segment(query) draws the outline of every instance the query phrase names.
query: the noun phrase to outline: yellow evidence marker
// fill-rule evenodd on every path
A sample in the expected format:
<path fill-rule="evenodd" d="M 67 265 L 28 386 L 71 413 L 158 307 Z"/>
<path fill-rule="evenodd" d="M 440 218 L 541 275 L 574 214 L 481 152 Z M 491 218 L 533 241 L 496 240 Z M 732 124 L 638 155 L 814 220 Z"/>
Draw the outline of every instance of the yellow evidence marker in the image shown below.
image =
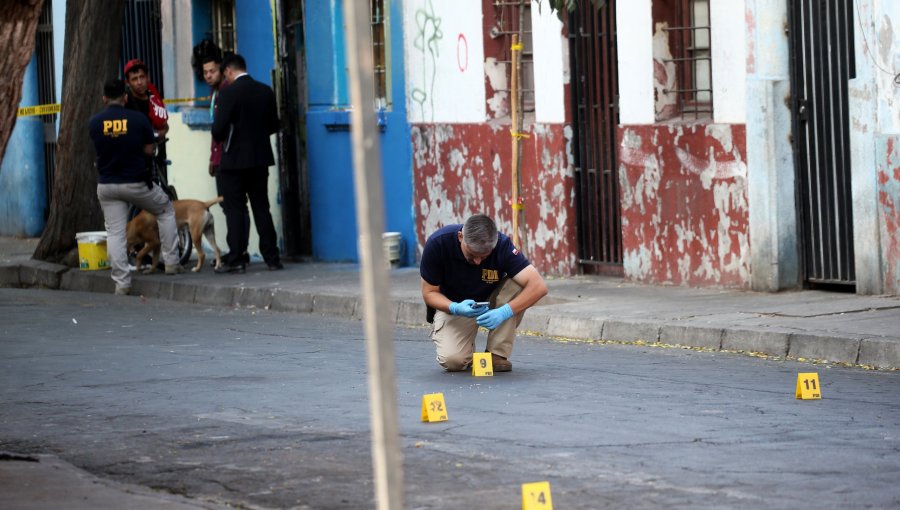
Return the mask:
<path fill-rule="evenodd" d="M 522 510 L 552 510 L 552 501 L 549 482 L 546 481 L 542 482 L 527 483 L 522 485 Z"/>
<path fill-rule="evenodd" d="M 817 373 L 798 373 L 795 395 L 797 399 L 821 399 L 821 390 Z"/>
<path fill-rule="evenodd" d="M 483 353 L 473 353 L 473 370 L 472 375 L 477 377 L 484 376 L 493 376 L 492 357 L 491 352 L 487 352 Z"/>
<path fill-rule="evenodd" d="M 422 400 L 422 414 L 421 420 L 424 422 L 434 422 L 447 421 L 448 417 L 443 393 L 436 393 L 432 394 L 424 394 Z"/>

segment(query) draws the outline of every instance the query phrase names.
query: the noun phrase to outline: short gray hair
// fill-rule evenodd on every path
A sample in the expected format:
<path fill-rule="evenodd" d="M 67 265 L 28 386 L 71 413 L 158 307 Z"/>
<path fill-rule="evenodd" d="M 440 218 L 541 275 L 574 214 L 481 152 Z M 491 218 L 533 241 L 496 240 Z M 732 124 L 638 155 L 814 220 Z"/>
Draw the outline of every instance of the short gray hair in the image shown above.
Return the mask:
<path fill-rule="evenodd" d="M 478 254 L 485 254 L 491 252 L 496 246 L 498 239 L 498 231 L 495 222 L 489 217 L 483 214 L 476 214 L 469 217 L 466 221 L 463 227 L 463 240 L 470 249 Z"/>

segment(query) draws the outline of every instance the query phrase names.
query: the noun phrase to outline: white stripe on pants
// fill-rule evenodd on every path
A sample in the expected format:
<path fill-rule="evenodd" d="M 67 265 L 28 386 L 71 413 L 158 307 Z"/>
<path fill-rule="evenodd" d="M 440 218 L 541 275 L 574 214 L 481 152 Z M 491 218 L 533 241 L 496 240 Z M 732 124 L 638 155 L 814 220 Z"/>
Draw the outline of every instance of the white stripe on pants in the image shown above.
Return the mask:
<path fill-rule="evenodd" d="M 431 338 L 436 347 L 438 363 L 449 371 L 458 371 L 465 370 L 471 365 L 478 326 L 475 318 L 456 316 L 437 309 L 435 314 Z M 515 338 L 516 329 L 524 316 L 524 309 L 488 333 L 486 351 L 508 359 L 511 354 Z M 514 280 L 507 278 L 489 298 L 490 308 L 496 308 L 510 302 L 522 289 Z"/>
<path fill-rule="evenodd" d="M 107 184 L 98 184 L 97 193 L 104 216 L 107 233 L 107 257 L 111 267 L 111 276 L 118 288 L 130 287 L 131 281 L 127 256 L 126 235 L 129 207 L 132 204 L 155 215 L 158 223 L 163 261 L 167 265 L 178 264 L 176 241 L 176 226 L 174 210 L 171 202 L 160 186 L 154 184 L 151 190 L 144 181 L 137 183 Z"/>

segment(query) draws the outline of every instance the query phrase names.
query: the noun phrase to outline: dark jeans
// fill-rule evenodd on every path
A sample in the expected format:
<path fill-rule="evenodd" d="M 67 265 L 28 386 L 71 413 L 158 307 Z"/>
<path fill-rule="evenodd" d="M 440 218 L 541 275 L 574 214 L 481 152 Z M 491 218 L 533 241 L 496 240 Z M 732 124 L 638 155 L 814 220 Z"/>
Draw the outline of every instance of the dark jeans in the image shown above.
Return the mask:
<path fill-rule="evenodd" d="M 226 218 L 229 253 L 224 262 L 229 265 L 243 264 L 242 255 L 247 251 L 249 240 L 249 215 L 247 209 L 247 199 L 249 199 L 259 238 L 259 246 L 260 252 L 266 263 L 270 265 L 280 262 L 276 233 L 270 210 L 267 191 L 268 168 L 263 167 L 258 168 L 218 170 L 217 175 L 217 182 L 220 186 Z"/>

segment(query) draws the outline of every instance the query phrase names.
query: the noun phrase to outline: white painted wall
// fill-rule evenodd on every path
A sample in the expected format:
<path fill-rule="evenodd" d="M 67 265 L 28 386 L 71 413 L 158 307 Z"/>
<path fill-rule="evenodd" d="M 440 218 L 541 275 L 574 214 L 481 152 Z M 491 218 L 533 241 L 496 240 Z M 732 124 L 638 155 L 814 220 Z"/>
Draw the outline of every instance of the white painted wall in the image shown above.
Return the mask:
<path fill-rule="evenodd" d="M 754 290 L 771 292 L 798 286 L 801 280 L 795 195 L 795 172 L 791 142 L 791 112 L 787 102 L 791 94 L 790 85 L 788 39 L 784 29 L 788 20 L 787 0 L 744 0 L 746 8 L 742 22 L 745 27 L 745 57 L 741 60 L 746 81 L 744 108 L 746 117 L 749 223 L 751 255 L 751 286 Z M 716 96 L 716 116 L 718 121 L 721 100 Z"/>
<path fill-rule="evenodd" d="M 869 47 L 862 64 L 874 67 L 875 80 L 878 90 L 878 131 L 884 134 L 900 134 L 900 86 L 894 83 L 894 77 L 900 74 L 900 2 L 893 0 L 879 0 L 874 7 L 872 25 L 864 26 L 865 43 Z M 857 69 L 862 62 L 857 56 Z M 857 24 L 857 31 L 861 30 Z"/>
<path fill-rule="evenodd" d="M 457 0 L 451 1 L 412 0 L 404 2 L 404 37 L 405 41 L 408 119 L 414 123 L 480 123 L 486 121 L 485 100 L 485 74 L 482 27 L 482 6 L 480 0 Z"/>
<path fill-rule="evenodd" d="M 190 64 L 191 52 L 194 44 L 192 38 L 192 15 L 191 0 L 162 0 L 160 4 L 161 18 L 161 33 L 163 84 L 166 98 L 182 98 L 193 97 L 194 79 L 193 71 Z M 150 79 L 158 79 L 156 76 Z"/>
<path fill-rule="evenodd" d="M 169 181 L 176 189 L 180 199 L 194 199 L 205 201 L 217 196 L 214 178 L 208 175 L 209 150 L 211 133 L 207 130 L 191 129 L 182 122 L 181 112 L 170 112 L 169 122 L 170 128 L 168 136 L 167 153 L 172 162 L 168 169 Z M 283 230 L 281 204 L 278 198 L 278 168 L 272 165 L 269 169 L 269 193 L 270 209 L 278 237 L 279 247 L 283 249 Z M 226 239 L 227 229 L 224 214 L 220 205 L 215 205 L 209 210 L 214 214 L 217 244 L 223 254 L 228 252 L 228 245 Z M 261 260 L 259 252 L 259 238 L 254 224 L 251 228 L 248 249 L 253 260 Z M 277 150 L 276 139 L 273 135 L 272 142 L 273 151 Z M 213 253 L 207 249 L 207 254 Z"/>
<path fill-rule="evenodd" d="M 64 50 L 65 23 L 66 13 L 66 0 L 51 0 L 52 4 L 53 42 L 55 90 L 56 103 L 61 103 L 63 90 L 62 86 L 63 74 Z M 57 115 L 57 132 L 59 128 L 60 115 Z"/>
<path fill-rule="evenodd" d="M 541 9 L 531 8 L 534 65 L 535 109 L 535 122 L 540 123 L 565 123 L 564 83 L 568 81 L 567 65 L 568 59 L 568 43 L 562 33 L 563 25 L 555 14 L 546 6 Z"/>
<path fill-rule="evenodd" d="M 856 61 L 856 78 L 849 80 L 850 141 L 852 149 L 850 156 L 852 169 L 851 180 L 856 279 L 858 294 L 878 294 L 884 291 L 885 260 L 879 247 L 888 241 L 888 236 L 897 234 L 884 229 L 878 202 L 878 169 L 881 162 L 877 158 L 879 141 L 883 135 L 900 133 L 900 122 L 897 111 L 900 104 L 900 88 L 893 85 L 893 76 L 900 71 L 900 41 L 898 35 L 900 24 L 900 5 L 894 0 L 854 0 L 854 17 Z"/>
<path fill-rule="evenodd" d="M 712 81 L 713 87 L 714 121 L 718 123 L 745 123 L 747 118 L 746 105 L 746 63 L 747 57 L 745 0 L 730 0 L 726 2 L 710 2 L 711 45 L 712 51 Z"/>
<path fill-rule="evenodd" d="M 624 125 L 647 124 L 655 124 L 653 78 L 653 44 L 652 5 L 651 0 L 629 0 L 617 3 L 616 9 L 619 92 L 620 123 Z"/>

